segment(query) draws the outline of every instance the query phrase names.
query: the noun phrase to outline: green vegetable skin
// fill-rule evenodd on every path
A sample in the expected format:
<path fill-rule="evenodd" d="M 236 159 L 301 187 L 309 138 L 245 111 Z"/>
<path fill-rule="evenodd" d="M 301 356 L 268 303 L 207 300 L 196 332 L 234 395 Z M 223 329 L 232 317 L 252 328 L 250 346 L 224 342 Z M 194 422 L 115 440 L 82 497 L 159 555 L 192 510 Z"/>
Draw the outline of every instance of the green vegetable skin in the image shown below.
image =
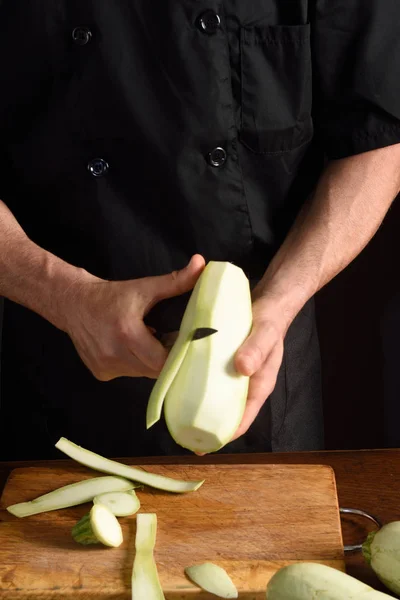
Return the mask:
<path fill-rule="evenodd" d="M 363 553 L 365 558 L 375 572 L 377 576 L 388 589 L 400 596 L 400 521 L 396 521 L 383 526 L 379 531 L 370 533 L 363 547 Z"/>
<path fill-rule="evenodd" d="M 393 597 L 375 590 L 352 577 L 336 569 L 317 563 L 296 563 L 281 569 L 272 577 L 267 586 L 266 595 L 267 600 L 388 600 Z"/>
<path fill-rule="evenodd" d="M 198 565 L 194 565 L 185 569 L 186 575 L 195 583 L 204 590 L 224 599 L 231 599 L 238 598 L 238 592 L 235 586 L 229 576 L 223 568 L 210 562 Z"/>
<path fill-rule="evenodd" d="M 154 549 L 156 540 L 157 522 L 157 516 L 153 513 L 141 513 L 136 516 L 137 526 L 135 545 L 135 557 L 133 566 L 131 583 L 132 589 L 132 600 L 165 600 L 161 585 L 159 580 L 157 568 L 154 558 Z"/>
<path fill-rule="evenodd" d="M 82 504 L 92 501 L 95 496 L 106 492 L 115 491 L 126 491 L 131 490 L 136 486 L 130 481 L 121 477 L 109 476 L 103 476 L 89 479 L 65 486 L 30 501 L 16 504 L 7 507 L 8 512 L 20 518 L 29 516 L 45 512 L 66 508 Z"/>
<path fill-rule="evenodd" d="M 195 286 L 184 315 L 178 337 L 150 396 L 147 411 L 147 428 L 151 427 L 160 417 L 163 404 L 167 426 L 171 435 L 178 444 L 195 452 L 207 453 L 217 451 L 230 441 L 242 419 L 247 397 L 249 378 L 238 374 L 234 365 L 235 353 L 250 333 L 252 325 L 252 308 L 249 282 L 242 270 L 228 262 L 217 262 L 211 261 L 206 267 Z M 191 342 L 194 331 L 201 326 L 218 330 L 213 335 Z"/>
<path fill-rule="evenodd" d="M 98 471 L 119 476 L 159 489 L 171 492 L 180 493 L 191 492 L 196 490 L 203 484 L 204 480 L 200 481 L 188 481 L 178 480 L 156 474 L 149 473 L 141 469 L 129 466 L 103 457 L 95 453 L 85 449 L 64 438 L 60 438 L 56 445 L 58 449 L 79 463 Z"/>

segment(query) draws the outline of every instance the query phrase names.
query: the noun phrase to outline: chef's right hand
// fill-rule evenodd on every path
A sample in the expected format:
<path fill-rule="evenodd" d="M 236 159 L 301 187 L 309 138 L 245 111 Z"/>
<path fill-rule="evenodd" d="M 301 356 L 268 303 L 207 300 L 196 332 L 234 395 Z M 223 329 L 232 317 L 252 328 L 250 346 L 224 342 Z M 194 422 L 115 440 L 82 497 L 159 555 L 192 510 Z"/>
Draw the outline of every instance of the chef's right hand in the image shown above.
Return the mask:
<path fill-rule="evenodd" d="M 168 351 L 154 336 L 144 322 L 144 317 L 159 301 L 179 295 L 189 291 L 193 288 L 205 265 L 203 257 L 195 254 L 184 269 L 166 275 L 142 278 L 134 280 L 110 282 L 95 278 L 84 279 L 69 289 L 65 312 L 66 331 L 72 340 L 81 359 L 98 380 L 106 381 L 123 376 L 157 378 L 167 357 Z"/>

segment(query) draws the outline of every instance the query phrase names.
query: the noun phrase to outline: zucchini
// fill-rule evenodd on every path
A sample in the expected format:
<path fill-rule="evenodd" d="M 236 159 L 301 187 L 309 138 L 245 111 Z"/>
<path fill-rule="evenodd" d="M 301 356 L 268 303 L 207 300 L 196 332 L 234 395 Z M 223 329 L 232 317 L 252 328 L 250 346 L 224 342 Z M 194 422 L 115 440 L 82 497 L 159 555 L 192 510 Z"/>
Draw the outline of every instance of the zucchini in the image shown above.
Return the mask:
<path fill-rule="evenodd" d="M 210 562 L 185 568 L 185 572 L 188 577 L 201 588 L 219 597 L 227 599 L 238 598 L 238 592 L 235 586 L 229 576 L 223 568 Z"/>
<path fill-rule="evenodd" d="M 195 286 L 188 303 L 182 320 L 178 336 L 173 344 L 163 368 L 154 385 L 148 401 L 146 417 L 146 425 L 148 429 L 160 419 L 165 397 L 184 359 L 190 344 L 190 340 L 192 324 L 192 314 L 195 309 L 199 292 L 199 286 Z"/>
<path fill-rule="evenodd" d="M 123 541 L 123 536 L 121 527 L 117 519 L 107 507 L 100 504 L 95 504 L 87 515 L 83 516 L 72 529 L 72 536 L 75 541 L 83 545 L 97 544 L 99 543 L 111 547 L 117 547 L 121 545 Z"/>
<path fill-rule="evenodd" d="M 400 521 L 395 521 L 385 525 L 378 531 L 370 533 L 362 548 L 364 557 L 382 583 L 390 590 L 400 596 Z"/>
<path fill-rule="evenodd" d="M 95 453 L 81 447 L 62 437 L 55 445 L 58 449 L 77 462 L 98 471 L 120 476 L 155 488 L 170 492 L 181 493 L 195 491 L 203 484 L 204 480 L 200 481 L 186 481 L 174 479 L 164 476 L 147 472 L 139 468 L 129 466 L 103 457 Z"/>
<path fill-rule="evenodd" d="M 159 579 L 157 568 L 154 558 L 154 549 L 156 540 L 157 522 L 157 516 L 153 513 L 141 513 L 136 516 L 137 526 L 135 544 L 135 556 L 133 566 L 131 582 L 132 596 L 132 600 L 165 600 L 165 599 Z"/>
<path fill-rule="evenodd" d="M 193 291 L 183 317 L 178 337 L 157 381 L 150 397 L 147 410 L 147 427 L 151 426 L 159 417 L 163 402 L 165 419 L 169 432 L 178 445 L 197 453 L 207 453 L 217 451 L 230 441 L 241 422 L 247 399 L 249 377 L 240 374 L 235 370 L 234 361 L 236 352 L 248 336 L 252 326 L 252 307 L 249 281 L 242 270 L 228 262 L 210 261 L 200 276 Z M 205 338 L 193 340 L 193 335 L 198 328 L 213 328 L 217 332 Z"/>
<path fill-rule="evenodd" d="M 70 507 L 86 503 L 92 501 L 94 497 L 105 492 L 116 491 L 122 492 L 131 490 L 136 486 L 130 481 L 121 477 L 109 476 L 103 476 L 85 480 L 64 486 L 30 501 L 7 506 L 7 511 L 19 518 L 46 512 Z"/>
<path fill-rule="evenodd" d="M 267 586 L 266 595 L 267 600 L 376 600 L 388 600 L 393 597 L 375 590 L 362 582 L 334 568 L 317 563 L 296 563 L 282 568 L 274 574 Z"/>
<path fill-rule="evenodd" d="M 94 504 L 101 504 L 107 507 L 116 517 L 129 516 L 134 514 L 140 509 L 140 502 L 134 490 L 126 492 L 109 492 L 96 496 L 93 500 Z"/>

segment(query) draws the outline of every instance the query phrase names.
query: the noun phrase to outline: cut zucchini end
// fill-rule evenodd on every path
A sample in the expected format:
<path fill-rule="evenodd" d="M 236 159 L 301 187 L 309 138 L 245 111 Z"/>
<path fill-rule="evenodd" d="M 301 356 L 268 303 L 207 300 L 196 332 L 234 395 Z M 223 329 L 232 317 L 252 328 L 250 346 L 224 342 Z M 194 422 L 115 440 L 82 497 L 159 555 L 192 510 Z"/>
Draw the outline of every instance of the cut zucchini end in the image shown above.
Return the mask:
<path fill-rule="evenodd" d="M 123 541 L 123 536 L 121 527 L 116 517 L 105 505 L 95 504 L 90 511 L 90 523 L 94 533 L 99 541 L 103 544 L 110 547 L 117 547 L 121 545 Z"/>
<path fill-rule="evenodd" d="M 124 492 L 109 492 L 96 496 L 93 500 L 93 504 L 100 504 L 107 507 L 115 516 L 120 517 L 129 516 L 135 514 L 140 508 L 140 502 L 134 490 Z"/>

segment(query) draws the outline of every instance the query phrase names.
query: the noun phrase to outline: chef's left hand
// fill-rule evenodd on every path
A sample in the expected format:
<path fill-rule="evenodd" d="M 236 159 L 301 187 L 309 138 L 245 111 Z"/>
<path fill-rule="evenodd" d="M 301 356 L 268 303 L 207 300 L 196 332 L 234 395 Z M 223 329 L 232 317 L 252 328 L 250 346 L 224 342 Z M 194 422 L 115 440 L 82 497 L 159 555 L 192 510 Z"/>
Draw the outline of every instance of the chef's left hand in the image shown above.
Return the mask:
<path fill-rule="evenodd" d="M 246 409 L 241 423 L 232 440 L 236 439 L 244 434 L 249 428 L 255 419 L 262 406 L 272 392 L 276 384 L 277 376 L 283 359 L 284 338 L 289 325 L 287 318 L 273 300 L 260 296 L 253 302 L 253 326 L 250 335 L 237 352 L 235 359 L 236 370 L 243 375 L 250 376 L 250 381 Z"/>

